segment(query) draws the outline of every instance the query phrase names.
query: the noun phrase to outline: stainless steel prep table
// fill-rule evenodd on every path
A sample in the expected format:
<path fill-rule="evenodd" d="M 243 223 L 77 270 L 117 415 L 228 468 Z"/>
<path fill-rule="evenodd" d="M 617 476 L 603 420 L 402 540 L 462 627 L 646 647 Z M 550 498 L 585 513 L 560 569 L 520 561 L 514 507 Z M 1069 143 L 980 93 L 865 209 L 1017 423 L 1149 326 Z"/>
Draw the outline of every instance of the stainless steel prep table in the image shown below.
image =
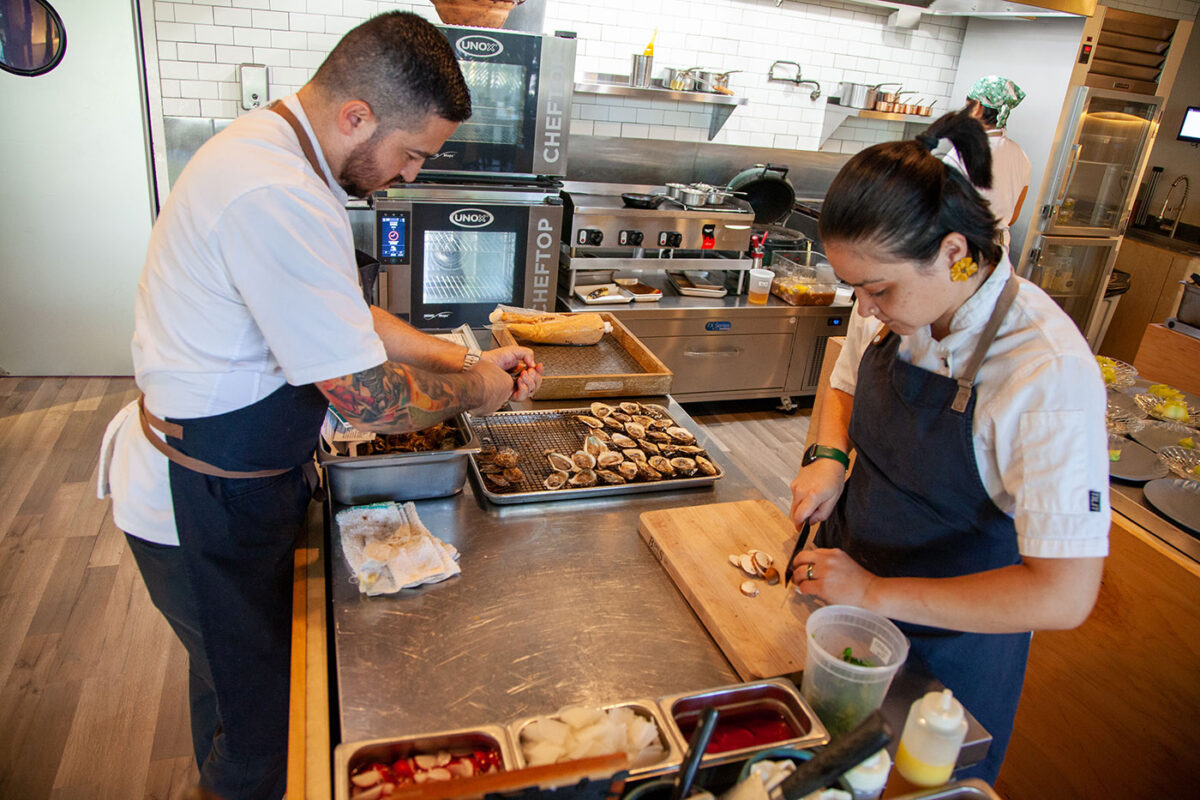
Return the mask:
<path fill-rule="evenodd" d="M 674 399 L 638 399 L 663 405 L 719 459 L 727 474 L 710 488 L 497 507 L 475 496 L 470 480 L 461 495 L 415 503 L 427 528 L 460 550 L 462 576 L 394 596 L 368 598 L 359 594 L 337 543 L 330 548 L 330 617 L 336 685 L 332 703 L 342 742 L 509 722 L 521 717 L 548 713 L 568 704 L 599 704 L 705 689 L 740 680 L 637 533 L 638 516 L 646 510 L 762 498 L 760 494 Z M 897 676 L 883 708 L 898 737 L 911 700 L 941 684 L 907 667 Z M 972 719 L 961 763 L 972 763 L 984 755 L 990 736 Z M 585 401 L 559 400 L 520 404 L 521 408 L 576 407 Z"/>

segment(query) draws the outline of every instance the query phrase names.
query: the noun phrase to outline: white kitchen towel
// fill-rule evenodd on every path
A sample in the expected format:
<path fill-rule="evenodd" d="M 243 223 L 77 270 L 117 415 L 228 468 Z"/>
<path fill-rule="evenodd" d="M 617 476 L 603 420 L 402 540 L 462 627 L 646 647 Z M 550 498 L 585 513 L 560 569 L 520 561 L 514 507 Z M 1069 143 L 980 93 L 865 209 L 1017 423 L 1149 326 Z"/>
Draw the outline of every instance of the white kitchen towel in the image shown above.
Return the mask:
<path fill-rule="evenodd" d="M 109 477 L 113 456 L 113 446 L 115 437 L 120 428 L 130 416 L 137 414 L 137 401 L 132 401 L 117 412 L 108 425 L 103 436 L 99 454 L 99 461 L 97 477 L 97 497 L 102 500 L 108 498 L 110 494 L 110 486 Z"/>
<path fill-rule="evenodd" d="M 336 520 L 340 533 L 343 551 L 361 592 L 371 596 L 398 592 L 402 589 L 444 580 L 460 573 L 457 549 L 437 538 L 422 524 L 412 501 L 402 504 L 390 502 L 351 507 L 337 513 Z"/>

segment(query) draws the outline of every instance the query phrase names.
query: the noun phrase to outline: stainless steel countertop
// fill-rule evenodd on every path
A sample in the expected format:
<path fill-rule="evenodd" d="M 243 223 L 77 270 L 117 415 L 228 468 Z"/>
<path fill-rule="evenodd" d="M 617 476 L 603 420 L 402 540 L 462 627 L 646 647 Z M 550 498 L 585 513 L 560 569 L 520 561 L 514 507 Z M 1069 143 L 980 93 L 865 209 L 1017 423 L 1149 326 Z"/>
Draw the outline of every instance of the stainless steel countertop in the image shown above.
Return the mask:
<path fill-rule="evenodd" d="M 599 705 L 711 688 L 741 681 L 636 531 L 639 515 L 646 510 L 762 498 L 746 477 L 672 398 L 648 400 L 668 407 L 671 416 L 686 425 L 727 471 L 725 477 L 708 488 L 524 505 L 494 506 L 475 496 L 470 480 L 461 495 L 415 503 L 422 522 L 436 535 L 460 549 L 462 574 L 448 581 L 391 596 L 365 598 L 353 584 L 339 544 L 330 549 L 330 623 L 336 684 L 331 690 L 341 742 L 423 733 L 489 724 L 507 724 L 525 716 L 550 713 L 568 704 Z M 941 684 L 907 665 L 896 678 L 883 708 L 898 737 L 910 704 L 917 696 Z M 960 763 L 971 764 L 983 756 L 991 737 L 973 719 Z M 584 401 L 560 400 L 521 404 L 522 408 L 576 407 Z"/>
<path fill-rule="evenodd" d="M 1141 227 L 1129 226 L 1125 233 L 1126 237 L 1167 250 L 1194 257 L 1200 257 L 1200 244 L 1180 238 L 1169 236 L 1162 232 Z"/>
<path fill-rule="evenodd" d="M 1200 563 L 1200 540 L 1159 513 L 1145 498 L 1143 484 L 1135 484 L 1123 482 L 1117 479 L 1110 479 L 1110 503 L 1113 509 L 1139 525 L 1162 541 L 1189 557 L 1195 562 Z"/>

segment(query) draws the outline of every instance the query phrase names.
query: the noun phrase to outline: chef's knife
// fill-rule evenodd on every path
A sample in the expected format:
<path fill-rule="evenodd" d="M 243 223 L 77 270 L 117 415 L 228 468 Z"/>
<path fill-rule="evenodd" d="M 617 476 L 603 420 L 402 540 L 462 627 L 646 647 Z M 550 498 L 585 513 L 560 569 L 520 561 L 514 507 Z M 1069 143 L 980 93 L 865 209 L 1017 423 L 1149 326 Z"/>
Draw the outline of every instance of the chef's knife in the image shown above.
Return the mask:
<path fill-rule="evenodd" d="M 791 554 L 788 559 L 784 575 L 785 588 L 789 582 L 790 584 L 794 571 L 794 567 L 793 563 L 795 558 L 806 546 L 810 530 L 810 522 L 806 520 L 802 527 L 795 546 Z"/>
<path fill-rule="evenodd" d="M 879 711 L 875 710 L 859 726 L 822 749 L 809 760 L 799 765 L 794 772 L 780 784 L 779 791 L 785 800 L 798 800 L 815 791 L 828 787 L 847 771 L 852 769 L 889 744 L 892 737 L 891 727 Z"/>
<path fill-rule="evenodd" d="M 784 574 L 784 602 L 781 607 L 786 604 L 790 594 L 789 586 L 793 577 L 794 569 L 793 562 L 795 558 L 806 546 L 810 530 L 810 523 L 806 520 L 800 531 L 796 544 L 787 562 Z"/>

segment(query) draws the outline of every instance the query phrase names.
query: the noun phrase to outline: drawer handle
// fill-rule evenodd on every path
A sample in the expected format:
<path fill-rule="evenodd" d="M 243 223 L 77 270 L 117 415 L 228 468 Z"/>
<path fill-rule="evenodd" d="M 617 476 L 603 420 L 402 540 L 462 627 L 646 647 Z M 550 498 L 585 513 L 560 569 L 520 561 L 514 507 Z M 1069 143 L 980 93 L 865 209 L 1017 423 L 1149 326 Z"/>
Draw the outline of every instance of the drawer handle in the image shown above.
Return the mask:
<path fill-rule="evenodd" d="M 742 349 L 736 347 L 725 350 L 706 350 L 702 351 L 684 350 L 684 357 L 735 357 L 741 355 Z"/>

